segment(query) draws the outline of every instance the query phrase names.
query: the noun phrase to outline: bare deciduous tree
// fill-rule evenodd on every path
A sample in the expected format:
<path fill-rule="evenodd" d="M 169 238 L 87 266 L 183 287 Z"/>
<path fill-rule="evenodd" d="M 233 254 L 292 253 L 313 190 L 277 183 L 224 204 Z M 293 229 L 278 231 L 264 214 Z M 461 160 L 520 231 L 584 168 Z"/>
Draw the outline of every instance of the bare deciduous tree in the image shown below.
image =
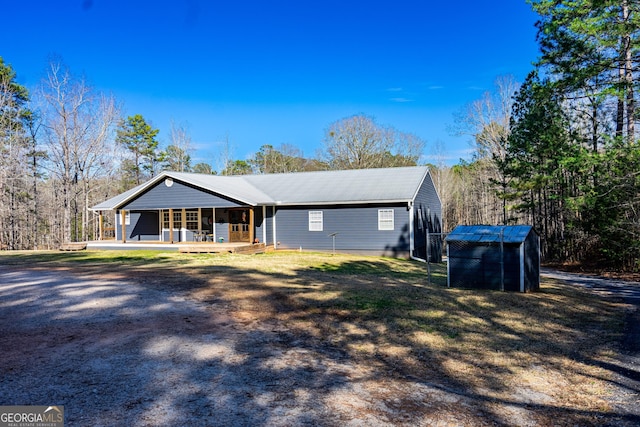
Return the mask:
<path fill-rule="evenodd" d="M 170 138 L 171 142 L 165 152 L 165 169 L 180 172 L 187 172 L 191 171 L 191 154 L 192 150 L 191 141 L 191 137 L 185 124 L 178 125 L 173 121 L 171 121 Z"/>
<path fill-rule="evenodd" d="M 472 136 L 476 152 L 476 159 L 482 161 L 484 171 L 489 174 L 483 179 L 499 185 L 500 190 L 495 194 L 502 193 L 502 223 L 507 223 L 506 203 L 504 199 L 504 194 L 507 189 L 507 183 L 503 168 L 507 151 L 507 146 L 510 133 L 510 123 L 513 104 L 513 98 L 519 86 L 512 75 L 498 77 L 495 82 L 495 90 L 492 92 L 486 91 L 481 98 L 468 104 L 462 112 L 458 114 L 455 126 L 456 133 L 460 135 L 466 134 Z"/>
<path fill-rule="evenodd" d="M 110 167 L 111 161 L 114 157 L 112 152 L 115 148 L 112 142 L 113 131 L 118 115 L 118 109 L 113 97 L 98 94 L 81 78 L 76 78 L 60 61 L 51 61 L 47 73 L 39 91 L 44 117 L 44 135 L 49 155 L 48 169 L 51 175 L 59 185 L 62 209 L 62 217 L 60 234 L 56 236 L 58 241 L 86 239 L 89 220 L 87 210 L 89 204 L 90 182 Z"/>
<path fill-rule="evenodd" d="M 322 161 L 326 161 L 332 169 L 358 169 L 403 166 L 416 165 L 424 147 L 424 142 L 418 137 L 412 134 L 400 132 L 391 127 L 386 127 L 376 124 L 372 117 L 364 115 L 356 115 L 336 121 L 331 124 L 325 133 L 324 148 L 320 155 Z"/>

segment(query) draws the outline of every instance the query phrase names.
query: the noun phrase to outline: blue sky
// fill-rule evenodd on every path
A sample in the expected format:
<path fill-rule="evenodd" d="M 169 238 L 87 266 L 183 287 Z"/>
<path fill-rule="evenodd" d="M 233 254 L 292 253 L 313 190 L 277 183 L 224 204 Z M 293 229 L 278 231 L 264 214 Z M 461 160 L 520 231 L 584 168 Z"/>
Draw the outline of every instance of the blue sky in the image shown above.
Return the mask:
<path fill-rule="evenodd" d="M 536 17 L 524 0 L 430 1 L 374 1 L 324 0 L 320 2 L 289 1 L 121 0 L 0 0 L 4 17 L 0 29 L 3 41 L 0 56 L 16 70 L 19 82 L 32 89 L 40 82 L 50 56 L 59 55 L 74 73 L 83 74 L 96 89 L 113 93 L 122 104 L 124 115 L 141 114 L 160 130 L 160 142 L 167 144 L 171 121 L 186 125 L 192 137 L 196 160 L 214 163 L 222 141 L 228 137 L 236 158 L 247 158 L 264 144 L 290 144 L 300 148 L 311 158 L 322 145 L 325 129 L 335 120 L 361 113 L 373 116 L 377 123 L 418 135 L 427 142 L 424 161 L 429 161 L 436 145 L 443 146 L 451 164 L 469 156 L 469 138 L 452 136 L 446 129 L 454 123 L 454 113 L 492 88 L 496 77 L 510 73 L 521 82 L 538 56 L 534 25 Z"/>

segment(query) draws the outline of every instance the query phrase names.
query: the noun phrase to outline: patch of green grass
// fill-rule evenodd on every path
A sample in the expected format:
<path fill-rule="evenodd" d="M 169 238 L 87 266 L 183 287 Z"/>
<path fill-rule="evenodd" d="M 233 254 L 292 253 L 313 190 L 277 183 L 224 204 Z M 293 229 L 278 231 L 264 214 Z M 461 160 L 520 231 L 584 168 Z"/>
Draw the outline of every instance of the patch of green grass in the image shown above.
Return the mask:
<path fill-rule="evenodd" d="M 422 276 L 426 274 L 426 267 L 424 264 L 406 260 L 386 258 L 356 259 L 351 260 L 337 257 L 334 262 L 324 262 L 319 265 L 311 266 L 313 270 L 326 273 L 332 273 L 344 275 L 371 275 L 379 277 L 400 277 L 407 278 L 411 277 Z"/>
<path fill-rule="evenodd" d="M 113 250 L 105 251 L 91 250 L 81 251 L 9 251 L 0 253 L 0 264 L 9 265 L 31 265 L 29 266 L 46 265 L 84 264 L 119 263 L 129 265 L 137 265 L 149 263 L 165 263 L 173 259 L 173 254 L 159 251 L 149 250 L 131 250 L 127 251 Z"/>
<path fill-rule="evenodd" d="M 395 298 L 391 295 L 386 295 L 383 293 L 359 292 L 348 291 L 343 293 L 339 306 L 344 309 L 362 311 L 373 313 L 377 311 L 385 311 L 399 309 L 412 309 L 411 305 L 401 299 Z"/>

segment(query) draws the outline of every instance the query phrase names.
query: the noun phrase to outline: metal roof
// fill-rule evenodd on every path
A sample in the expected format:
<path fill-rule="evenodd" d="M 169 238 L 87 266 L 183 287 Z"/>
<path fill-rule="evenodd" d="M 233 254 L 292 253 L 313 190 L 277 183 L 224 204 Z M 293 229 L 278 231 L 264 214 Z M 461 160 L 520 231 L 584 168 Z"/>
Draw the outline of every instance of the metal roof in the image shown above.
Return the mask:
<path fill-rule="evenodd" d="M 411 201 L 429 172 L 427 166 L 413 167 L 328 171 L 254 175 L 224 176 L 191 173 L 165 172 L 145 183 L 93 207 L 94 210 L 105 210 L 118 209 L 167 177 L 202 189 L 220 194 L 250 205 L 289 205 L 383 203 Z"/>
<path fill-rule="evenodd" d="M 428 167 L 404 167 L 400 168 L 368 169 L 312 172 L 244 176 L 245 180 L 263 192 L 278 205 L 379 202 L 411 201 L 428 172 Z"/>
<path fill-rule="evenodd" d="M 502 241 L 505 243 L 521 243 L 525 241 L 530 232 L 534 231 L 532 225 L 513 225 L 509 226 L 497 225 L 459 225 L 452 230 L 446 237 L 446 242 L 467 242 L 490 243 L 500 243 L 502 233 Z"/>

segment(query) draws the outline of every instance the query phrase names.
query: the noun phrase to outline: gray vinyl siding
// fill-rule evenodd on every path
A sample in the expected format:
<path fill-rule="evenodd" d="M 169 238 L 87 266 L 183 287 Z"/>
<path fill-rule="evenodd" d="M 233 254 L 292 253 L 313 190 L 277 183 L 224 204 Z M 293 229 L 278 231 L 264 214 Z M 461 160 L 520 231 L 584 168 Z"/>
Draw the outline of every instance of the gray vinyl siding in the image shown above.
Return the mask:
<path fill-rule="evenodd" d="M 430 234 L 442 232 L 442 213 L 440 200 L 438 196 L 430 174 L 428 174 L 419 189 L 414 200 L 414 251 L 413 256 L 426 260 L 426 237 L 427 227 Z M 430 255 L 430 261 L 435 262 L 442 262 L 442 236 L 436 235 L 429 235 Z"/>
<path fill-rule="evenodd" d="M 226 222 L 222 223 L 216 222 L 215 225 L 215 236 L 217 241 L 218 241 L 222 238 L 224 242 L 229 242 L 229 224 Z"/>
<path fill-rule="evenodd" d="M 337 233 L 335 240 L 335 250 L 340 251 L 357 251 L 368 252 L 393 256 L 402 256 L 409 253 L 409 213 L 406 206 L 391 206 L 387 205 L 375 206 L 365 206 L 332 207 L 324 206 L 299 208 L 293 207 L 279 207 L 276 211 L 276 228 L 278 244 L 278 248 L 312 250 L 332 250 L 333 244 L 330 234 Z M 378 230 L 378 209 L 394 209 L 394 230 Z M 309 231 L 309 211 L 323 211 L 323 231 Z"/>
<path fill-rule="evenodd" d="M 266 226 L 266 240 L 265 242 L 267 245 L 274 244 L 273 235 L 273 230 L 274 218 L 273 211 L 274 213 L 274 208 L 270 206 L 267 206 L 266 209 L 265 228 Z M 260 238 L 262 239 L 262 235 Z"/>
<path fill-rule="evenodd" d="M 126 228 L 126 241 L 158 241 L 160 233 L 159 228 L 159 219 L 158 212 L 154 211 L 145 211 L 141 212 L 137 211 L 130 211 L 130 224 L 125 226 Z M 118 213 L 117 218 L 118 222 L 116 228 L 116 240 L 122 240 L 122 233 L 121 218 Z"/>
<path fill-rule="evenodd" d="M 123 207 L 126 210 L 135 210 L 181 208 L 209 208 L 213 207 L 218 208 L 222 207 L 227 208 L 245 206 L 236 201 L 183 184 L 179 182 L 175 181 L 171 187 L 167 187 L 162 181 Z"/>
<path fill-rule="evenodd" d="M 261 207 L 256 207 L 254 211 L 254 239 L 258 239 L 261 242 L 263 242 L 263 231 L 265 220 L 263 217 L 263 212 Z"/>

